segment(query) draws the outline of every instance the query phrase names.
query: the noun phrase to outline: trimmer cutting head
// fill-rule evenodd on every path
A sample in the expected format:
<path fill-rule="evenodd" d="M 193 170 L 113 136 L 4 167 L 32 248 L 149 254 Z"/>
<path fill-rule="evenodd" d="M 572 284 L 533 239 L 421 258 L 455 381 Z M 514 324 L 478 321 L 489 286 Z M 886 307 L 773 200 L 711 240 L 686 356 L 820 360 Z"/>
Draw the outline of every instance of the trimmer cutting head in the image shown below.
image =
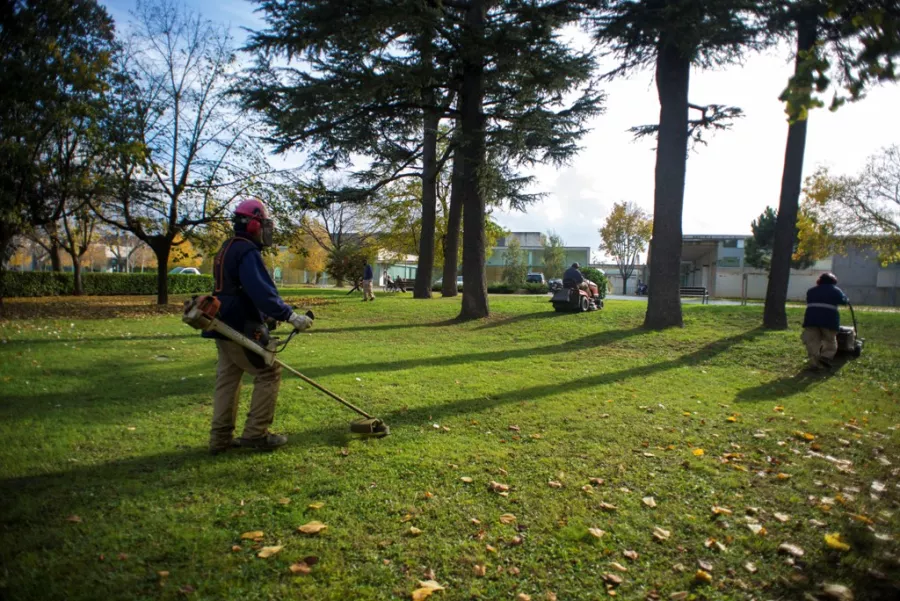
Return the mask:
<path fill-rule="evenodd" d="M 350 429 L 351 433 L 372 437 L 380 438 L 390 435 L 389 427 L 381 420 L 376 418 L 370 419 L 362 419 L 351 422 Z"/>

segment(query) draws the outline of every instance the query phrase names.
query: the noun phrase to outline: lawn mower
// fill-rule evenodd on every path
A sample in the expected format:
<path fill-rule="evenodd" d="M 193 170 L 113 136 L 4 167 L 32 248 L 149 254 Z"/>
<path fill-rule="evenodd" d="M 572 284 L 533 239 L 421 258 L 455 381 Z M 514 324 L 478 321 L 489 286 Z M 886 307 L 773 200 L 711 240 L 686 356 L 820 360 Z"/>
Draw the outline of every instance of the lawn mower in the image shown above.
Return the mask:
<path fill-rule="evenodd" d="M 584 312 L 603 309 L 603 301 L 600 296 L 597 284 L 589 280 L 585 280 L 589 290 L 585 290 L 572 286 L 559 288 L 553 294 L 550 301 L 557 312 Z"/>
<path fill-rule="evenodd" d="M 852 304 L 848 303 L 853 323 L 853 327 L 847 326 L 840 326 L 837 337 L 838 349 L 838 353 L 849 354 L 856 358 L 860 356 L 863 349 L 864 339 L 858 337 L 858 326 Z"/>
<path fill-rule="evenodd" d="M 350 429 L 351 433 L 372 437 L 384 437 L 390 433 L 389 427 L 381 420 L 370 415 L 283 362 L 276 357 L 299 331 L 295 329 L 283 343 L 276 338 L 255 336 L 251 338 L 237 331 L 220 321 L 217 317 L 221 302 L 214 296 L 195 296 L 184 304 L 183 322 L 196 329 L 207 331 L 214 331 L 261 357 L 264 364 L 268 366 L 276 363 L 318 390 L 362 416 L 362 419 L 351 422 Z M 313 312 L 307 312 L 307 316 L 314 320 Z"/>

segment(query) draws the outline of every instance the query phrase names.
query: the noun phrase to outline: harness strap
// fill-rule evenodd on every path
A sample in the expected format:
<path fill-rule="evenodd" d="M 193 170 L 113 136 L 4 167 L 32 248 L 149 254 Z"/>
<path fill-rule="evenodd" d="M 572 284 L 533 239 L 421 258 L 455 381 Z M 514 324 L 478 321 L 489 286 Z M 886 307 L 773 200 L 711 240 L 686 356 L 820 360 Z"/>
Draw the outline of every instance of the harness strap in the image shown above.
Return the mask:
<path fill-rule="evenodd" d="M 224 267 L 225 257 L 228 251 L 237 240 L 253 243 L 252 240 L 238 236 L 236 236 L 229 240 L 227 245 L 219 252 L 215 260 L 214 273 L 215 284 L 214 295 L 219 293 L 222 291 L 224 283 Z"/>

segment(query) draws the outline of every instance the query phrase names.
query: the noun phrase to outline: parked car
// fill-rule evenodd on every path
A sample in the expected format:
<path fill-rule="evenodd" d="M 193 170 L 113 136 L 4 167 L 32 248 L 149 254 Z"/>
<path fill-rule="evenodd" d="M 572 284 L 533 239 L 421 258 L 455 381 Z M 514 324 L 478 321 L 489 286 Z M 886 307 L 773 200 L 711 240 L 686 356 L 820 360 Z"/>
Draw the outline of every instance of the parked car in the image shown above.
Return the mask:
<path fill-rule="evenodd" d="M 528 273 L 526 276 L 526 283 L 531 283 L 542 284 L 546 283 L 543 273 Z"/>
<path fill-rule="evenodd" d="M 463 277 L 458 275 L 457 280 L 457 287 L 461 292 L 463 285 Z M 434 288 L 438 288 L 442 287 L 442 278 L 439 279 L 434 282 Z"/>
<path fill-rule="evenodd" d="M 168 272 L 170 275 L 174 274 L 187 275 L 201 275 L 200 271 L 196 268 L 190 267 L 176 267 Z"/>
<path fill-rule="evenodd" d="M 558 278 L 552 278 L 547 281 L 549 292 L 555 292 L 563 288 L 563 284 L 562 279 Z"/>

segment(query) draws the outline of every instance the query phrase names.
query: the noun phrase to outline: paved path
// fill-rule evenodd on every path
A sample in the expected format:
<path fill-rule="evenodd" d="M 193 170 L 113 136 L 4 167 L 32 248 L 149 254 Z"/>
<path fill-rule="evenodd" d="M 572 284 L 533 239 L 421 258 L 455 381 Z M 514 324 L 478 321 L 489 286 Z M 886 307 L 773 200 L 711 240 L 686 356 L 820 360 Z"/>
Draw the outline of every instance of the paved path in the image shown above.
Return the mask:
<path fill-rule="evenodd" d="M 634 301 L 647 302 L 647 296 L 627 295 L 609 295 L 605 298 L 609 300 L 617 300 Z M 709 305 L 739 306 L 741 305 L 740 301 L 720 299 L 711 299 L 709 299 Z M 682 304 L 700 304 L 700 298 L 688 298 L 682 300 Z M 748 305 L 762 305 L 763 303 L 756 301 L 748 301 Z"/>

